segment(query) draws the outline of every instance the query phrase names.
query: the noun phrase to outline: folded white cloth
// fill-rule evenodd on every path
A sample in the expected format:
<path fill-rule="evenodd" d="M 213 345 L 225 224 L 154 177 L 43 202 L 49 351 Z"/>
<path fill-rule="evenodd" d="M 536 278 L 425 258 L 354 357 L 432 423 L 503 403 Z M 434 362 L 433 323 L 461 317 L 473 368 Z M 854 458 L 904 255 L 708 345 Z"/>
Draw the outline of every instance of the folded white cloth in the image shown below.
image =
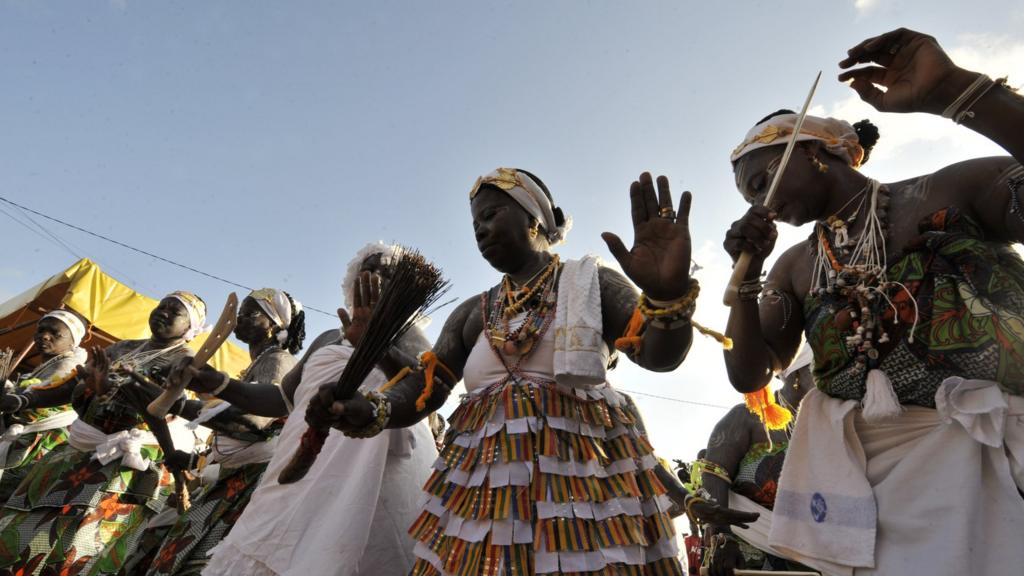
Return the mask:
<path fill-rule="evenodd" d="M 141 455 L 141 447 L 146 446 L 159 446 L 156 437 L 150 432 L 135 428 L 108 435 L 77 418 L 69 428 L 68 444 L 83 452 L 94 452 L 93 457 L 105 465 L 120 458 L 124 466 L 141 471 L 149 469 L 151 461 Z M 184 427 L 178 418 L 168 423 L 174 446 L 180 450 L 191 451 L 194 446 L 194 437 Z"/>
<path fill-rule="evenodd" d="M 579 260 L 568 260 L 563 266 L 559 282 L 554 325 L 554 375 L 557 382 L 568 385 L 597 385 L 605 382 L 609 351 L 602 337 L 602 314 L 599 276 L 600 260 L 595 256 L 589 255 Z"/>
<path fill-rule="evenodd" d="M 904 413 L 890 421 L 867 423 L 854 402 L 833 399 L 814 389 L 803 399 L 781 477 L 768 543 L 787 557 L 809 564 L 816 559 L 838 565 L 827 574 L 1016 574 L 1024 564 L 1024 550 L 1019 541 L 1019 527 L 1024 524 L 1024 501 L 1017 490 L 1022 484 L 1021 464 L 1024 453 L 1024 398 L 1004 394 L 995 382 L 948 378 L 936 393 L 936 410 L 906 405 Z"/>
<path fill-rule="evenodd" d="M 2 469 L 19 465 L 20 462 L 8 464 L 7 459 L 9 449 L 18 438 L 23 435 L 47 431 L 66 427 L 77 419 L 77 413 L 73 410 L 67 410 L 60 413 L 26 424 L 15 423 L 6 429 L 0 437 L 0 475 L 2 475 Z"/>
<path fill-rule="evenodd" d="M 235 468 L 250 464 L 269 462 L 272 458 L 277 445 L 277 436 L 266 441 L 254 442 L 246 442 L 217 434 L 213 440 L 209 459 L 210 463 L 219 463 L 224 467 Z"/>

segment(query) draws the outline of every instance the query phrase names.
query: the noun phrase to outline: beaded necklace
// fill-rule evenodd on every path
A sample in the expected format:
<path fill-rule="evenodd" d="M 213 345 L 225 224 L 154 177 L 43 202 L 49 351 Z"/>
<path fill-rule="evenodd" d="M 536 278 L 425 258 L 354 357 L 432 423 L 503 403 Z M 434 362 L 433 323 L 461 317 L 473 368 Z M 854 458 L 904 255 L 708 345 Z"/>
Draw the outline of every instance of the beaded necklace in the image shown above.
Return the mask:
<path fill-rule="evenodd" d="M 845 222 L 834 215 L 827 220 L 827 224 L 816 224 L 817 252 L 811 284 L 811 293 L 818 295 L 837 295 L 848 303 L 836 313 L 836 323 L 840 330 L 854 329 L 854 333 L 846 337 L 846 346 L 856 352 L 857 362 L 876 365 L 879 357 L 878 346 L 891 340 L 880 311 L 887 304 L 893 311 L 893 325 L 898 324 L 899 316 L 898 311 L 887 293 L 894 288 L 906 290 L 915 307 L 915 320 L 910 332 L 911 343 L 917 321 L 916 303 L 911 293 L 901 282 L 887 280 L 887 228 L 888 190 L 875 180 L 869 180 L 867 186 L 850 201 L 867 192 L 851 216 Z M 856 239 L 851 239 L 847 232 L 846 224 L 854 221 L 865 204 L 867 205 L 865 224 Z"/>
<path fill-rule="evenodd" d="M 510 278 L 506 275 L 503 280 L 503 294 L 487 306 L 485 298 L 486 327 L 488 339 L 491 346 L 509 356 L 517 355 L 524 356 L 528 354 L 542 335 L 546 324 L 553 315 L 556 291 L 557 273 L 560 266 L 559 257 L 555 255 L 540 275 L 517 290 L 513 290 Z M 526 316 L 517 328 L 511 329 L 510 321 L 525 308 Z"/>

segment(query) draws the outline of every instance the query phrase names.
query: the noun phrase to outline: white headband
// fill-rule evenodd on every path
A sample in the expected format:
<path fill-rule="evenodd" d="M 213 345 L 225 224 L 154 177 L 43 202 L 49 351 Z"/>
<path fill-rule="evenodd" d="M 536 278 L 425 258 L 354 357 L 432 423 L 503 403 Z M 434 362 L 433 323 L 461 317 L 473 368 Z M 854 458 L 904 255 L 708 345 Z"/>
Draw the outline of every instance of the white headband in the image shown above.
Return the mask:
<path fill-rule="evenodd" d="M 860 166 L 864 158 L 864 151 L 859 143 L 859 139 L 853 126 L 842 120 L 831 118 L 823 118 L 807 115 L 800 132 L 795 138 L 798 141 L 821 141 L 828 152 L 841 158 L 855 168 Z M 744 140 L 731 154 L 730 158 L 733 163 L 750 152 L 769 146 L 784 145 L 793 139 L 793 134 L 798 114 L 782 114 L 773 117 L 753 127 L 747 134 Z"/>
<path fill-rule="evenodd" d="M 277 334 L 278 341 L 282 344 L 287 341 L 289 327 L 293 318 L 292 301 L 284 291 L 271 288 L 264 288 L 253 291 L 250 295 L 277 327 L 281 329 Z M 294 299 L 295 314 L 302 310 L 301 303 Z"/>
<path fill-rule="evenodd" d="M 190 341 L 196 337 L 200 333 L 207 331 L 210 327 L 205 325 L 206 317 L 206 305 L 198 296 L 186 291 L 176 291 L 166 296 L 181 302 L 185 307 L 188 313 L 190 322 L 190 328 L 183 337 L 185 341 Z"/>
<path fill-rule="evenodd" d="M 571 228 L 572 224 L 571 218 L 566 217 L 563 226 L 557 226 L 553 205 L 541 187 L 527 173 L 509 168 L 498 168 L 490 173 L 477 179 L 470 194 L 471 201 L 483 185 L 491 185 L 507 193 L 535 219 L 542 224 L 547 234 L 547 239 L 551 245 L 555 245 L 563 241 Z"/>
<path fill-rule="evenodd" d="M 70 312 L 63 310 L 53 310 L 42 317 L 41 320 L 47 318 L 52 318 L 61 322 L 66 325 L 70 332 L 75 345 L 73 346 L 77 347 L 81 344 L 86 332 L 86 327 L 80 318 L 76 315 Z"/>

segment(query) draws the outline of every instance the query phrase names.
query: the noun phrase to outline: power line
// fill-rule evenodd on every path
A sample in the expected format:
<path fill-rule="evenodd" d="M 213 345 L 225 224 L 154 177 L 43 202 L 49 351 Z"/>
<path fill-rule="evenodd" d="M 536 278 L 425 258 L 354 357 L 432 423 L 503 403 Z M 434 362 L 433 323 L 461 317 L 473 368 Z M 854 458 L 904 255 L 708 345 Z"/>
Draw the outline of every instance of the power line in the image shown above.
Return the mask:
<path fill-rule="evenodd" d="M 656 395 L 643 392 L 629 390 L 619 387 L 615 387 L 621 391 L 633 395 L 637 395 L 649 397 L 657 399 L 671 401 L 691 405 L 728 410 L 733 407 L 709 403 L 686 400 L 670 397 Z"/>
<path fill-rule="evenodd" d="M 0 200 L 8 204 L 46 219 L 102 240 L 166 263 L 232 286 L 251 291 L 250 287 L 169 259 L 91 231 L 27 207 L 0 196 Z M 336 315 L 305 304 L 304 308 L 335 318 Z"/>

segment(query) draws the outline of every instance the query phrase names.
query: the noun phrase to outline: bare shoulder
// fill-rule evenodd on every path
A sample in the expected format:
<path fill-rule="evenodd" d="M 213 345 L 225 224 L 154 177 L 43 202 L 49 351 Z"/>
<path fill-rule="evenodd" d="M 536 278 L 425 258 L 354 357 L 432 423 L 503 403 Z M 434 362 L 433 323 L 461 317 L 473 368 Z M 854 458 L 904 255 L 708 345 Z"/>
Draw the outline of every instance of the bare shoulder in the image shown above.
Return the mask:
<path fill-rule="evenodd" d="M 769 272 L 766 283 L 768 288 L 796 294 L 801 291 L 796 287 L 801 286 L 806 288 L 810 281 L 810 251 L 806 240 L 787 248 L 778 258 Z"/>
<path fill-rule="evenodd" d="M 993 156 L 966 160 L 952 164 L 937 171 L 929 177 L 917 178 L 895 184 L 910 187 L 922 180 L 930 180 L 927 190 L 928 195 L 943 203 L 964 206 L 970 206 L 994 186 L 999 185 L 1009 172 L 1021 165 L 1011 156 Z"/>

